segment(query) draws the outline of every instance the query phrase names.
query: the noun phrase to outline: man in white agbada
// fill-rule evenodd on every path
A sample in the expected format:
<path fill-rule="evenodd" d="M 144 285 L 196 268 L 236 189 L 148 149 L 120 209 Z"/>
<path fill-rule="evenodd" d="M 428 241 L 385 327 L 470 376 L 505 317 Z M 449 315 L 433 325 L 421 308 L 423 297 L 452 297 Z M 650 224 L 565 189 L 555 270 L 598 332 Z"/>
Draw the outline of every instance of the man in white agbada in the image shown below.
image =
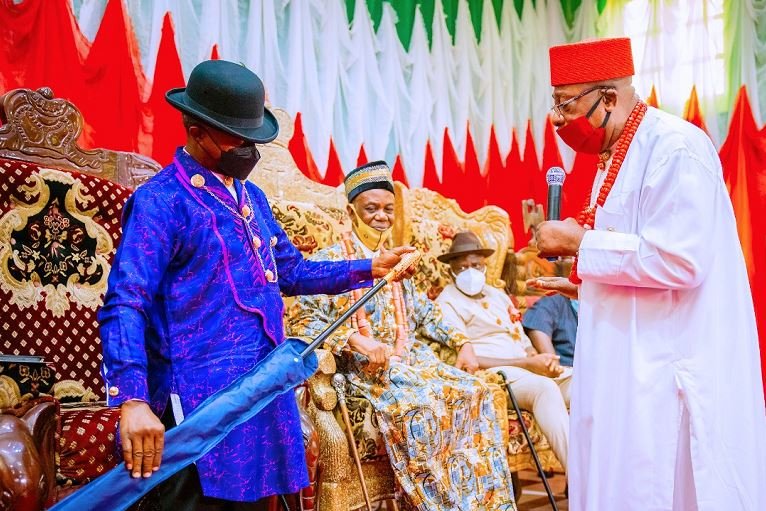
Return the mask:
<path fill-rule="evenodd" d="M 554 108 L 553 121 L 563 141 L 575 150 L 601 155 L 591 197 L 579 218 L 541 223 L 537 233 L 538 247 L 544 255 L 577 255 L 576 265 L 570 280 L 553 278 L 530 281 L 541 288 L 580 298 L 579 323 L 571 395 L 569 474 L 571 511 L 766 511 L 766 419 L 757 336 L 752 299 L 733 212 L 717 153 L 707 135 L 690 123 L 647 106 L 638 99 L 632 86 L 633 64 L 629 39 L 607 39 L 550 48 Z"/>

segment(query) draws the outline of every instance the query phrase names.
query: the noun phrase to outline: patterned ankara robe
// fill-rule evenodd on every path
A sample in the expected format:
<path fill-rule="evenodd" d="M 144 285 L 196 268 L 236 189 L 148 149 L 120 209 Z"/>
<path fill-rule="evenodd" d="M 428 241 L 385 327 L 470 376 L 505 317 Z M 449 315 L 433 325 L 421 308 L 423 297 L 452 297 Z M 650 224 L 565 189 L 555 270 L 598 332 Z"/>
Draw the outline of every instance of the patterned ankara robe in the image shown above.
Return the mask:
<path fill-rule="evenodd" d="M 515 510 L 510 473 L 500 430 L 497 423 L 490 390 L 480 379 L 440 361 L 426 344 L 416 339 L 414 333 L 454 348 L 466 341 L 465 336 L 444 323 L 439 306 L 417 291 L 409 281 L 403 281 L 403 291 L 410 334 L 403 363 L 392 363 L 386 372 L 374 376 L 362 370 L 366 361 L 365 357 L 346 348 L 347 339 L 354 331 L 349 323 L 338 329 L 324 346 L 341 356 L 341 367 L 352 385 L 370 401 L 377 415 L 379 425 L 395 475 L 410 504 L 419 511 Z M 333 297 L 318 296 L 299 298 L 289 311 L 288 327 L 293 335 L 317 336 L 350 305 L 350 293 Z M 391 287 L 387 286 L 364 306 L 376 340 L 394 346 L 396 328 Z M 344 260 L 340 243 L 316 253 L 312 260 Z M 358 257 L 364 257 L 356 239 Z"/>
<path fill-rule="evenodd" d="M 371 286 L 371 260 L 336 263 L 306 261 L 274 219 L 264 193 L 252 183 L 235 181 L 239 204 L 216 177 L 179 148 L 172 163 L 134 192 L 125 205 L 122 237 L 110 273 L 108 290 L 99 317 L 104 359 L 103 370 L 111 407 L 133 398 L 147 401 L 158 416 L 164 411 L 170 392 L 179 394 L 183 411 L 188 414 L 210 395 L 233 382 L 284 340 L 282 292 L 286 294 L 346 292 L 361 285 Z M 204 495 L 236 501 L 255 501 L 267 495 L 295 492 L 309 484 L 300 425 L 294 394 L 288 393 L 278 397 L 251 420 L 234 429 L 225 440 L 196 462 Z M 235 213 L 246 207 L 253 211 L 246 221 Z M 192 185 L 204 179 L 204 188 Z M 278 278 L 269 282 L 267 271 Z"/>

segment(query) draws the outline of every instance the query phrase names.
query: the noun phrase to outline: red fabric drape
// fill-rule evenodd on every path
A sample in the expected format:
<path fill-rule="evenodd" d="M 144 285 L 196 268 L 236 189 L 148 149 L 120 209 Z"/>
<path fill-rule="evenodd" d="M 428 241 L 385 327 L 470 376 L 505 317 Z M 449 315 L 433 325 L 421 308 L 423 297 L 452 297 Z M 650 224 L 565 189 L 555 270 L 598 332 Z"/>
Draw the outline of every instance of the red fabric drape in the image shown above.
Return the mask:
<path fill-rule="evenodd" d="M 545 204 L 547 196 L 547 189 L 543 173 L 541 171 L 540 165 L 537 154 L 536 146 L 531 126 L 531 121 L 528 121 L 526 135 L 522 166 L 522 178 L 526 185 L 526 198 L 532 198 L 537 204 Z M 522 240 L 525 245 L 531 237 L 531 233 L 527 233 Z"/>
<path fill-rule="evenodd" d="M 0 7 L 0 94 L 19 87 L 35 89 L 45 86 L 50 87 L 56 97 L 66 98 L 81 108 L 88 93 L 83 86 L 84 76 L 84 63 L 91 46 L 80 31 L 69 2 L 54 1 L 50 2 L 39 2 L 27 1 L 17 4 L 10 0 L 3 0 Z M 79 141 L 84 145 L 92 146 L 92 132 L 87 124 Z"/>
<path fill-rule="evenodd" d="M 141 66 L 138 45 L 124 5 L 121 0 L 109 0 L 100 26 L 85 64 L 85 88 L 89 92 L 81 102 L 82 113 L 93 129 L 93 144 L 115 150 L 134 151 L 149 155 L 148 130 L 145 124 L 147 114 L 144 101 L 147 95 L 147 83 Z"/>
<path fill-rule="evenodd" d="M 484 168 L 484 175 L 487 183 L 486 200 L 487 204 L 504 207 L 505 199 L 508 192 L 508 187 L 507 170 L 501 154 L 494 127 L 491 128 L 490 134 L 487 157 Z"/>
<path fill-rule="evenodd" d="M 64 97 L 78 104 L 82 97 L 83 66 L 90 45 L 80 31 L 69 2 L 41 2 L 27 1 L 16 4 L 11 0 L 3 0 L 0 4 L 0 71 L 0 90 L 4 92 L 14 88 L 23 87 L 35 89 L 44 86 L 52 88 L 57 97 Z"/>
<path fill-rule="evenodd" d="M 182 122 L 181 113 L 170 105 L 165 98 L 165 93 L 170 89 L 185 86 L 184 76 L 175 42 L 174 28 L 171 16 L 169 12 L 164 16 L 160 43 L 157 58 L 151 95 L 147 104 L 147 109 L 150 116 L 147 120 L 147 128 L 151 136 L 148 142 L 151 147 L 150 155 L 155 160 L 163 164 L 170 162 L 177 147 L 185 142 L 186 135 Z"/>
<path fill-rule="evenodd" d="M 759 332 L 763 375 L 766 375 L 766 129 L 759 130 L 754 119 L 746 89 L 744 85 L 739 91 L 732 116 L 728 135 L 720 150 L 725 182 L 729 189 L 737 222 L 738 231 L 749 274 Z M 766 379 L 764 385 L 766 390 Z"/>
<path fill-rule="evenodd" d="M 504 203 L 504 207 L 509 214 L 511 221 L 511 226 L 514 236 L 514 242 L 515 248 L 523 247 L 529 239 L 529 235 L 524 232 L 523 216 L 521 202 L 525 199 L 529 197 L 529 189 L 525 186 L 526 182 L 524 177 L 525 173 L 516 130 L 514 129 L 512 133 L 511 149 L 506 159 L 505 163 L 507 178 L 509 182 L 507 193 Z"/>
<path fill-rule="evenodd" d="M 366 152 L 364 148 L 364 145 L 361 145 L 360 148 L 357 158 L 357 167 L 365 164 L 369 162 Z"/>
<path fill-rule="evenodd" d="M 428 140 L 426 146 L 424 166 L 423 187 L 430 189 L 443 194 L 442 185 L 436 170 L 436 165 L 430 140 Z"/>
<path fill-rule="evenodd" d="M 336 187 L 342 183 L 343 183 L 345 177 L 340 160 L 335 147 L 334 142 L 331 137 L 330 141 L 330 145 L 328 157 L 327 169 L 324 177 L 321 182 L 329 186 Z"/>
<path fill-rule="evenodd" d="M 293 135 L 288 144 L 288 148 L 299 170 L 310 179 L 317 182 L 322 182 L 322 179 L 307 143 L 302 127 L 302 116 L 300 112 L 295 115 Z"/>
<path fill-rule="evenodd" d="M 461 194 L 460 189 L 463 183 L 463 179 L 464 171 L 453 145 L 447 129 L 445 127 L 443 140 L 442 169 L 442 194 L 448 197 L 455 199 L 460 203 L 459 198 Z"/>
<path fill-rule="evenodd" d="M 482 174 L 474 142 L 468 125 L 466 128 L 466 145 L 463 182 L 460 188 L 460 193 L 458 201 L 466 212 L 471 212 L 483 207 L 486 203 L 486 194 L 487 190 L 485 177 Z"/>
<path fill-rule="evenodd" d="M 166 89 L 183 85 L 183 75 L 169 15 L 164 20 L 153 85 L 149 85 L 140 64 L 139 48 L 123 0 L 109 0 L 95 40 L 90 45 L 81 33 L 68 1 L 25 1 L 17 4 L 10 0 L 0 0 L 0 93 L 18 87 L 51 87 L 57 96 L 69 99 L 81 110 L 89 128 L 81 139 L 83 146 L 142 152 L 166 163 L 173 148 L 184 141 L 179 115 L 164 102 Z M 468 132 L 464 164 L 458 157 L 449 134 L 445 128 L 442 162 L 443 178 L 439 179 L 431 145 L 426 146 L 424 185 L 458 200 L 465 209 L 471 210 L 487 202 L 500 205 L 509 212 L 517 247 L 523 246 L 529 238 L 523 232 L 520 202 L 527 197 L 545 203 L 546 189 L 530 124 L 526 126 L 524 155 L 522 159 L 515 131 L 510 151 L 503 162 L 492 131 L 487 160 L 479 163 L 473 140 Z M 746 92 L 743 87 L 733 111 L 729 133 L 720 151 L 726 182 L 730 192 L 753 291 L 760 332 L 766 332 L 766 175 L 766 131 L 759 129 L 754 120 Z M 344 175 L 334 144 L 331 140 L 326 174 L 322 178 L 308 147 L 298 112 L 289 148 L 299 168 L 311 179 L 335 186 L 342 182 Z M 590 188 L 595 170 L 595 157 L 577 155 L 564 187 L 563 216 L 576 216 Z M 543 169 L 561 162 L 557 140 L 551 126 L 547 124 L 543 141 Z M 696 90 L 692 89 L 683 117 L 705 129 Z M 397 158 L 393 166 L 397 177 L 406 179 L 401 158 Z M 654 86 L 647 102 L 655 107 L 660 103 Z M 212 45 L 210 57 L 219 58 L 218 46 Z"/>
<path fill-rule="evenodd" d="M 397 155 L 392 172 L 392 176 L 394 180 L 402 182 L 405 186 L 409 187 L 409 183 L 407 177 L 401 158 L 401 155 Z"/>

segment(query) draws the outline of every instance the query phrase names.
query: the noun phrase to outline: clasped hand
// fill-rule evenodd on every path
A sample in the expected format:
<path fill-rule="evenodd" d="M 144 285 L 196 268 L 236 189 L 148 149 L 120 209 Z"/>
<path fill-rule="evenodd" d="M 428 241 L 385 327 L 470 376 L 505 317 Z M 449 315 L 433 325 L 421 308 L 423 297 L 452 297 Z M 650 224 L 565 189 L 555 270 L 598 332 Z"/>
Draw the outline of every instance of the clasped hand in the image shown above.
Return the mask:
<path fill-rule="evenodd" d="M 539 224 L 536 229 L 535 236 L 536 245 L 540 253 L 540 257 L 553 256 L 571 256 L 576 255 L 586 231 L 586 229 L 578 224 L 572 217 L 561 221 L 546 221 Z"/>
<path fill-rule="evenodd" d="M 560 356 L 549 353 L 538 353 L 527 358 L 527 367 L 530 371 L 540 375 L 555 378 L 561 375 L 564 370 L 559 362 Z"/>
<path fill-rule="evenodd" d="M 365 356 L 369 360 L 366 369 L 369 373 L 375 374 L 379 371 L 387 369 L 391 360 L 394 355 L 394 351 L 391 346 L 380 342 L 356 332 L 349 337 L 348 341 L 348 345 L 352 350 Z M 459 351 L 455 366 L 457 368 L 472 374 L 480 367 L 472 346 L 470 343 L 465 343 Z"/>
<path fill-rule="evenodd" d="M 372 274 L 373 278 L 377 279 L 385 277 L 400 261 L 403 255 L 413 252 L 417 249 L 411 246 L 395 247 L 389 250 L 381 249 L 380 254 L 376 257 L 372 259 Z M 406 279 L 410 278 L 415 272 L 415 264 L 404 272 L 400 278 Z"/>

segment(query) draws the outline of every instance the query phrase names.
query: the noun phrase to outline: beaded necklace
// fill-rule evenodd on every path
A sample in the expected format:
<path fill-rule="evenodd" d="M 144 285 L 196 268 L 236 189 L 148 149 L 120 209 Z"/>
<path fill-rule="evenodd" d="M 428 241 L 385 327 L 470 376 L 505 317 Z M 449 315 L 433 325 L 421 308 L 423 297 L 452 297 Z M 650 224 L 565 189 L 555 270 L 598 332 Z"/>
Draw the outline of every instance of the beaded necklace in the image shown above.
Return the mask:
<path fill-rule="evenodd" d="M 627 152 L 637 129 L 643 119 L 647 109 L 647 104 L 639 100 L 628 117 L 622 132 L 616 144 L 611 163 L 603 184 L 600 189 L 596 201 L 591 206 L 591 191 L 587 195 L 584 206 L 577 219 L 578 224 L 589 230 L 594 228 L 596 209 L 603 206 L 614 184 Z M 579 285 L 582 281 L 577 274 L 577 257 L 575 257 L 570 274 L 569 279 L 572 283 Z M 604 170 L 610 155 L 610 151 L 604 151 L 599 156 L 598 168 L 600 172 Z"/>
<path fill-rule="evenodd" d="M 242 220 L 256 256 L 261 267 L 264 271 L 264 275 L 267 281 L 274 283 L 278 281 L 278 270 L 273 250 L 273 248 L 276 244 L 276 236 L 269 241 L 268 248 L 269 254 L 273 263 L 274 267 L 273 271 L 268 269 L 261 256 L 259 251 L 262 241 L 252 230 L 250 223 L 253 218 L 253 214 L 254 210 L 250 196 L 244 183 L 242 185 L 243 195 L 248 205 L 243 207 L 241 212 L 236 210 L 222 200 L 206 186 L 204 177 L 200 174 L 195 174 L 188 180 L 193 187 L 203 190 L 213 198 L 236 218 Z M 173 162 L 180 170 L 185 168 L 176 157 Z"/>
<path fill-rule="evenodd" d="M 401 282 L 397 281 L 390 284 L 392 293 L 396 332 L 393 355 L 402 359 L 404 356 L 404 352 L 409 335 L 408 326 L 405 313 L 406 309 Z M 366 313 L 360 307 L 352 317 L 352 326 L 359 331 L 359 333 L 367 337 L 372 337 L 370 323 Z M 343 255 L 345 259 L 351 259 L 355 251 L 353 242 L 350 231 L 342 233 L 342 242 L 341 247 Z M 351 305 L 361 298 L 362 294 L 361 290 L 357 289 L 352 292 Z"/>
<path fill-rule="evenodd" d="M 274 265 L 274 272 L 267 268 L 260 254 L 259 249 L 262 243 L 261 239 L 253 232 L 250 223 L 254 216 L 253 213 L 254 209 L 247 189 L 243 183 L 242 187 L 243 193 L 248 206 L 243 207 L 241 213 L 227 204 L 213 192 L 204 185 L 200 187 L 236 217 L 243 220 L 247 232 L 260 265 L 264 271 L 264 275 L 268 281 L 273 283 L 278 281 L 278 270 L 273 250 L 275 239 L 271 240 L 268 245 L 269 254 Z"/>

